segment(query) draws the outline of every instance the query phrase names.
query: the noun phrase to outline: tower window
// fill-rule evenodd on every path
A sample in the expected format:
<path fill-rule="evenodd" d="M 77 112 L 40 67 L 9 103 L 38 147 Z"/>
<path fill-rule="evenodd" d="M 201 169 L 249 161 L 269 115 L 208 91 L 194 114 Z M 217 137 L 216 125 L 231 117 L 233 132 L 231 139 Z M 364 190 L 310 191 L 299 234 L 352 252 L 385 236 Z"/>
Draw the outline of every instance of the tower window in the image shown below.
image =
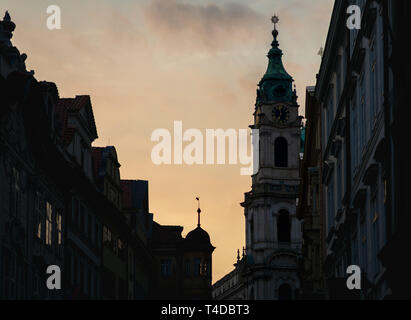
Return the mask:
<path fill-rule="evenodd" d="M 171 276 L 171 260 L 169 259 L 162 259 L 160 263 L 160 268 L 161 274 L 163 277 L 167 277 Z"/>
<path fill-rule="evenodd" d="M 201 258 L 195 258 L 194 261 L 194 275 L 197 276 L 201 275 Z"/>
<path fill-rule="evenodd" d="M 291 241 L 291 224 L 289 214 L 286 210 L 282 210 L 279 215 L 278 217 L 277 230 L 278 236 L 278 240 L 279 242 L 288 243 Z"/>
<path fill-rule="evenodd" d="M 288 167 L 288 145 L 287 140 L 283 137 L 278 137 L 275 141 L 275 166 L 278 167 Z"/>

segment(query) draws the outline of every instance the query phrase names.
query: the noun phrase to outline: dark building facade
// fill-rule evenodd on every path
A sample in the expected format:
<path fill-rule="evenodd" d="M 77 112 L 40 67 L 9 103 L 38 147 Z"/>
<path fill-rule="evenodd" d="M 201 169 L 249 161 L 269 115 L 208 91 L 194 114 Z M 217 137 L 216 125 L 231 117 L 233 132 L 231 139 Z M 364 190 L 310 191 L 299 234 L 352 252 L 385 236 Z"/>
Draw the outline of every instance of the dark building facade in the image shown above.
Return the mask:
<path fill-rule="evenodd" d="M 193 299 L 210 300 L 212 296 L 212 254 L 215 248 L 211 244 L 209 235 L 198 223 L 198 227 L 188 233 L 184 239 L 181 234 L 184 228 L 180 226 L 163 226 L 155 223 L 153 230 L 152 252 L 160 269 L 160 273 L 156 285 L 157 299 Z"/>
<path fill-rule="evenodd" d="M 305 112 L 306 116 L 305 137 L 303 144 L 303 155 L 300 165 L 301 184 L 300 195 L 297 211 L 297 216 L 302 222 L 302 227 L 303 243 L 299 266 L 299 270 L 302 286 L 302 299 L 325 299 L 325 286 L 323 273 L 324 247 L 323 229 L 324 223 L 323 219 L 324 215 L 323 206 L 321 172 L 321 165 L 322 161 L 321 152 L 321 115 L 315 103 L 315 87 L 306 87 L 306 105 Z"/>
<path fill-rule="evenodd" d="M 10 42 L 15 26 L 7 12 L 0 22 L 0 299 L 153 299 L 161 296 L 157 290 L 163 290 L 162 264 L 158 261 L 160 249 L 157 235 L 158 224 L 153 222 L 153 214 L 149 212 L 148 181 L 136 180 L 121 180 L 119 160 L 114 146 L 96 147 L 91 145 L 98 137 L 90 96 L 77 96 L 73 98 L 61 98 L 54 83 L 36 80 L 33 71 L 27 71 L 25 65 L 26 55 L 19 52 Z M 180 262 L 195 263 L 200 257 L 201 276 L 197 275 L 196 267 L 168 287 L 171 293 L 179 292 L 180 296 L 190 299 L 206 298 L 211 296 L 211 254 L 214 249 L 206 232 L 199 228 L 178 245 L 178 249 L 166 256 Z M 61 289 L 49 290 L 46 285 L 47 266 L 59 266 L 61 273 Z"/>
<path fill-rule="evenodd" d="M 315 236 L 322 240 L 323 262 L 322 268 L 327 297 L 331 299 L 376 299 L 409 298 L 409 259 L 406 247 L 410 242 L 409 234 L 406 230 L 410 222 L 408 215 L 410 204 L 406 184 L 411 176 L 403 153 L 406 149 L 406 123 L 410 113 L 406 99 L 406 91 L 410 83 L 410 61 L 406 54 L 406 22 L 410 12 L 410 1 L 335 1 L 324 53 L 315 88 L 307 92 L 308 107 L 307 112 L 307 135 L 306 148 L 302 167 L 303 185 L 300 217 L 311 216 L 313 200 L 307 192 L 318 174 L 319 182 L 314 184 L 320 187 L 319 202 L 321 232 L 316 231 Z M 346 282 L 348 276 L 347 269 L 351 264 L 361 267 L 362 277 L 361 290 L 348 290 Z M 361 9 L 361 28 L 350 30 L 346 25 L 348 5 L 358 5 Z M 308 293 L 312 295 L 311 276 L 304 275 Z M 311 230 L 304 228 L 304 239 L 310 237 Z M 320 145 L 321 151 L 311 147 Z M 320 122 L 321 132 L 316 131 Z M 311 165 L 316 166 L 315 173 Z M 313 112 L 321 116 L 313 116 Z"/>
<path fill-rule="evenodd" d="M 384 71 L 391 76 L 384 78 L 384 107 L 385 113 L 384 122 L 387 127 L 381 152 L 379 154 L 387 176 L 387 195 L 386 199 L 387 205 L 387 240 L 379 255 L 382 265 L 386 270 L 385 276 L 390 287 L 390 295 L 386 298 L 397 299 L 411 299 L 410 286 L 411 288 L 411 276 L 409 272 L 411 268 L 411 261 L 408 247 L 411 242 L 411 234 L 408 229 L 411 222 L 411 198 L 409 194 L 409 182 L 411 178 L 411 172 L 407 154 L 409 147 L 409 141 L 408 136 L 411 113 L 408 96 L 411 85 L 411 61 L 409 57 L 409 18 L 411 14 L 411 2 L 404 0 L 383 2 L 383 17 L 386 33 L 384 39 Z"/>

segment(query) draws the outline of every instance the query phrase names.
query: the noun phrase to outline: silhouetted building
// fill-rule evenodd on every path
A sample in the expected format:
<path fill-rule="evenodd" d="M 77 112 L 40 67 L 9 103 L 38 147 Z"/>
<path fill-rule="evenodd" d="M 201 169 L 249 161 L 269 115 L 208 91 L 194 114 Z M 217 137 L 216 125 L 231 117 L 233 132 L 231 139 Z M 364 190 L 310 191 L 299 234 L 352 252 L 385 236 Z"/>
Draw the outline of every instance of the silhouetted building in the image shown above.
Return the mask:
<path fill-rule="evenodd" d="M 101 273 L 101 244 L 102 224 L 100 212 L 102 208 L 94 182 L 91 143 L 98 138 L 90 97 L 86 96 L 77 96 L 72 99 L 58 99 L 53 107 L 55 112 L 55 121 L 59 128 L 61 137 L 61 149 L 65 156 L 66 161 L 71 164 L 70 178 L 65 181 L 68 191 L 66 195 L 67 207 L 65 236 L 66 242 L 64 273 L 65 297 L 69 299 L 100 299 Z"/>
<path fill-rule="evenodd" d="M 386 299 L 411 299 L 411 293 L 409 289 L 411 285 L 411 262 L 409 251 L 409 245 L 411 241 L 411 234 L 408 229 L 411 224 L 411 198 L 409 194 L 409 183 L 411 179 L 411 168 L 407 154 L 410 144 L 409 133 L 409 119 L 411 119 L 411 111 L 409 107 L 409 88 L 411 88 L 411 61 L 409 55 L 409 18 L 411 14 L 411 2 L 404 0 L 393 0 L 389 1 L 382 1 L 381 5 L 383 24 L 383 41 L 384 75 L 383 90 L 384 100 L 383 104 L 384 112 L 384 139 L 377 152 L 376 157 L 381 163 L 385 177 L 386 185 L 384 196 L 386 207 L 386 226 L 387 234 L 386 241 L 379 254 L 382 266 L 386 271 L 384 275 L 390 288 L 390 292 Z"/>
<path fill-rule="evenodd" d="M 204 300 L 211 299 L 212 289 L 211 281 L 212 279 L 212 253 L 215 248 L 211 244 L 210 238 L 207 232 L 201 228 L 199 223 L 196 229 L 190 231 L 184 239 L 181 234 L 183 227 L 179 226 L 164 226 L 154 223 L 152 249 L 153 254 L 156 258 L 159 275 L 157 282 L 155 298 L 162 299 L 187 299 L 196 300 L 200 299 Z"/>
<path fill-rule="evenodd" d="M 155 270 L 155 261 L 149 246 L 152 240 L 153 218 L 153 214 L 149 212 L 149 198 L 148 181 L 138 180 L 121 180 L 123 213 L 131 230 L 131 233 L 136 235 L 131 239 L 128 254 L 128 299 L 146 299 L 153 296 L 155 287 L 154 284 L 157 276 L 153 270 Z"/>
<path fill-rule="evenodd" d="M 55 83 L 36 81 L 33 72 L 27 72 L 25 65 L 26 55 L 20 53 L 10 42 L 15 26 L 7 12 L 0 24 L 0 299 L 147 299 L 161 297 L 165 291 L 182 298 L 207 298 L 211 296 L 211 256 L 213 249 L 208 234 L 200 227 L 192 232 L 180 243 L 177 235 L 170 238 L 170 245 L 177 248 L 169 251 L 168 242 L 163 245 L 161 239 L 165 233 L 153 232 L 159 228 L 167 231 L 168 227 L 161 227 L 153 222 L 153 214 L 149 212 L 148 182 L 139 180 L 121 180 L 118 160 L 115 146 L 92 147 L 92 143 L 98 137 L 90 97 L 60 98 Z M 163 253 L 163 249 L 167 250 L 166 258 L 180 263 L 178 277 L 173 285 L 175 290 L 164 291 L 167 287 L 164 275 Z M 58 265 L 61 271 L 61 290 L 50 290 L 46 288 L 47 268 L 51 265 Z M 193 265 L 188 269 L 182 269 L 185 262 Z"/>
<path fill-rule="evenodd" d="M 323 200 L 321 176 L 321 166 L 322 162 L 321 151 L 321 116 L 320 111 L 315 102 L 315 87 L 306 87 L 306 103 L 305 112 L 306 116 L 305 137 L 303 141 L 303 155 L 300 168 L 301 182 L 300 196 L 297 211 L 297 216 L 302 222 L 302 228 L 303 242 L 299 268 L 301 283 L 302 294 L 301 299 L 323 299 L 326 297 L 325 292 L 325 281 L 323 272 L 324 250 L 324 234 L 323 230 L 324 222 Z"/>
<path fill-rule="evenodd" d="M 407 124 L 410 112 L 407 103 L 407 92 L 410 82 L 410 61 L 405 49 L 407 21 L 410 10 L 410 1 L 335 1 L 325 49 L 315 88 L 314 98 L 309 92 L 310 110 L 321 113 L 321 132 L 312 133 L 307 138 L 307 146 L 317 145 L 321 134 L 321 161 L 317 160 L 313 149 L 306 149 L 305 159 L 312 159 L 319 166 L 320 198 L 324 198 L 323 217 L 324 228 L 322 235 L 324 250 L 324 274 L 326 278 L 328 299 L 372 299 L 409 298 L 410 277 L 408 271 L 410 267 L 407 244 L 411 238 L 407 229 L 410 224 L 409 214 L 410 202 L 406 186 L 411 177 L 406 158 L 399 151 L 408 149 Z M 346 285 L 347 269 L 349 265 L 358 265 L 362 272 L 362 290 L 348 290 Z M 362 13 L 361 28 L 351 30 L 346 27 L 347 7 L 351 4 L 359 5 Z M 303 185 L 310 186 L 312 177 L 309 168 L 303 167 Z M 306 193 L 301 214 L 306 215 L 310 213 L 309 203 L 310 195 Z M 307 123 L 312 127 L 318 127 L 317 119 L 310 116 Z M 310 230 L 305 230 L 304 238 L 309 237 Z"/>
<path fill-rule="evenodd" d="M 64 265 L 64 243 L 63 232 L 65 227 L 66 201 L 65 193 L 68 189 L 62 182 L 66 177 L 67 166 L 63 165 L 58 169 L 53 165 L 57 161 L 65 161 L 55 141 L 60 139 L 54 120 L 54 112 L 52 107 L 58 98 L 57 88 L 53 83 L 39 82 L 33 77 L 33 72 L 27 72 L 25 66 L 26 55 L 20 53 L 10 42 L 15 26 L 7 12 L 0 24 L 0 87 L 1 93 L 0 102 L 0 299 L 45 299 L 62 298 L 62 292 L 50 292 L 45 285 L 47 265 Z"/>

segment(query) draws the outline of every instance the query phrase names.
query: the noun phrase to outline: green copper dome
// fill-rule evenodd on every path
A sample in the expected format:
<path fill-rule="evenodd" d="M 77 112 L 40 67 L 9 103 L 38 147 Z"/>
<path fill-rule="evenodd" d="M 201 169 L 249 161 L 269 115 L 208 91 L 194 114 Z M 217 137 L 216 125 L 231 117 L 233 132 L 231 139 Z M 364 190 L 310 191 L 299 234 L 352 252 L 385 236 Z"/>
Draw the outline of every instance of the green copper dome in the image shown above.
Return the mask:
<path fill-rule="evenodd" d="M 269 52 L 267 56 L 269 58 L 269 62 L 267 70 L 260 83 L 260 84 L 265 81 L 271 79 L 284 80 L 288 80 L 293 81 L 292 77 L 287 73 L 283 65 L 282 60 L 282 56 L 283 54 L 281 49 L 278 48 L 279 44 L 277 40 L 278 32 L 277 30 L 273 30 L 274 39 L 272 43 L 272 47 Z"/>
<path fill-rule="evenodd" d="M 279 44 L 277 40 L 278 32 L 275 28 L 272 32 L 274 39 L 271 45 L 272 47 L 268 53 L 267 58 L 268 56 L 269 61 L 267 70 L 259 84 L 259 89 L 257 92 L 257 103 L 262 102 L 293 101 L 293 96 L 292 85 L 293 79 L 287 72 L 284 67 L 282 61 L 282 51 L 279 47 Z"/>

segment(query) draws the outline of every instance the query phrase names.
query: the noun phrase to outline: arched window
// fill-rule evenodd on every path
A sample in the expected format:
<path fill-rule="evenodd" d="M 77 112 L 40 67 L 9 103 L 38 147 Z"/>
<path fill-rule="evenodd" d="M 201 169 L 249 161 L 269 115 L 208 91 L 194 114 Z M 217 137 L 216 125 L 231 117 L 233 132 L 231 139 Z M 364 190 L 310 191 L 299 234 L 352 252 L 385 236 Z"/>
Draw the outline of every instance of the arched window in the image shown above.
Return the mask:
<path fill-rule="evenodd" d="M 277 223 L 277 227 L 278 241 L 280 242 L 287 243 L 291 241 L 291 223 L 290 219 L 289 214 L 286 210 L 281 210 L 278 217 Z"/>
<path fill-rule="evenodd" d="M 278 137 L 275 141 L 274 146 L 275 148 L 274 153 L 275 151 L 274 157 L 275 155 L 275 166 L 278 167 L 288 167 L 288 145 L 287 140 L 283 137 Z"/>
<path fill-rule="evenodd" d="M 279 287 L 278 292 L 278 299 L 283 301 L 286 300 L 292 300 L 292 289 L 290 285 L 286 284 L 283 284 Z"/>

